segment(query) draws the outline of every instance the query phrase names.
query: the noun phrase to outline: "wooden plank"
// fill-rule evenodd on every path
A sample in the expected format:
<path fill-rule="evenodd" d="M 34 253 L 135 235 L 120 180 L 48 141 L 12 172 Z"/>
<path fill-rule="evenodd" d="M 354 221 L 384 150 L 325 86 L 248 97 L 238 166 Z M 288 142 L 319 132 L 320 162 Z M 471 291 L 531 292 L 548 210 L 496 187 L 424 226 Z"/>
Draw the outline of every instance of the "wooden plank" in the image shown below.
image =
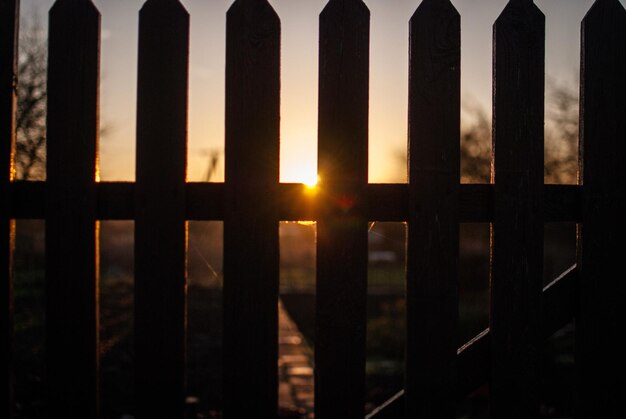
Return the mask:
<path fill-rule="evenodd" d="M 280 73 L 280 19 L 266 0 L 237 0 L 228 11 L 226 27 L 226 88 L 224 240 L 223 335 L 224 370 L 223 409 L 224 418 L 265 417 L 276 417 L 278 400 L 277 366 L 278 354 L 278 315 L 279 259 L 277 193 L 279 177 Z"/>
<path fill-rule="evenodd" d="M 494 185 L 490 184 L 460 184 L 459 201 L 459 206 L 460 218 L 462 222 L 491 222 L 493 219 Z"/>
<path fill-rule="evenodd" d="M 368 184 L 366 188 L 368 221 L 406 221 L 408 217 L 408 184 Z M 97 196 L 97 220 L 134 220 L 135 192 L 135 182 L 100 182 L 96 184 Z M 197 221 L 223 220 L 224 212 L 224 183 L 188 182 L 186 186 L 186 219 Z M 302 184 L 290 183 L 280 183 L 278 189 L 279 219 L 284 221 L 303 220 L 317 220 L 320 213 L 319 203 L 323 201 L 323 195 L 313 193 Z M 577 185 L 544 185 L 545 222 L 579 222 L 582 218 L 582 187 Z M 45 182 L 21 181 L 13 181 L 10 186 L 11 203 L 10 214 L 12 218 L 25 219 L 42 219 L 45 215 Z M 493 220 L 493 196 L 494 185 L 462 184 L 459 191 L 459 217 L 461 222 L 489 222 Z"/>
<path fill-rule="evenodd" d="M 492 226 L 491 306 L 490 323 L 492 346 L 490 393 L 490 418 L 536 418 L 539 414 L 539 373 L 541 334 L 541 299 L 543 264 L 543 187 L 544 68 L 545 17 L 531 0 L 511 0 L 494 24 L 494 79 L 493 83 L 494 121 L 493 130 L 494 170 L 492 178 L 495 184 L 494 219 Z"/>
<path fill-rule="evenodd" d="M 137 112 L 137 137 L 135 229 L 135 378 L 136 416 L 140 418 L 160 417 L 183 418 L 185 397 L 186 269 L 187 232 L 185 217 L 185 186 L 187 167 L 187 113 L 188 91 L 189 15 L 178 0 L 148 0 L 139 12 L 139 34 Z"/>
<path fill-rule="evenodd" d="M 225 198 L 224 197 L 224 184 L 200 182 L 194 183 L 188 182 L 186 186 L 186 216 L 187 220 L 200 221 L 206 221 L 223 220 Z"/>
<path fill-rule="evenodd" d="M 597 0 L 582 21 L 581 74 L 580 177 L 584 186 L 582 223 L 579 230 L 579 262 L 581 271 L 580 292 L 580 315 L 577 320 L 576 355 L 578 383 L 578 418 L 625 417 L 626 411 L 623 402 L 626 398 L 626 359 L 619 343 L 626 318 L 624 303 L 626 296 L 626 285 L 620 272 L 626 248 L 626 220 L 624 216 L 626 212 L 626 176 L 622 170 L 626 151 L 626 12 L 618 0 Z"/>
<path fill-rule="evenodd" d="M 368 184 L 366 187 L 366 202 L 368 202 L 367 212 L 369 221 L 392 221 L 403 222 L 407 220 L 409 211 L 408 206 L 409 189 L 407 184 Z"/>
<path fill-rule="evenodd" d="M 14 223 L 10 218 L 11 198 L 10 183 L 13 179 L 13 158 L 15 150 L 15 133 L 16 101 L 17 51 L 19 16 L 19 0 L 0 0 L 0 156 L 0 393 L 2 397 L 0 404 L 0 416 L 12 417 L 13 392 L 12 377 L 13 291 L 13 277 Z"/>
<path fill-rule="evenodd" d="M 303 184 L 280 184 L 278 192 L 278 207 L 280 220 L 289 221 L 302 221 L 317 220 L 318 211 L 319 196 L 317 188 L 313 189 Z"/>
<path fill-rule="evenodd" d="M 582 188 L 577 185 L 544 185 L 544 222 L 576 222 L 582 218 Z"/>
<path fill-rule="evenodd" d="M 96 191 L 95 182 L 98 171 L 98 138 L 100 14 L 90 0 L 58 0 L 50 10 L 49 21 L 48 95 L 47 112 L 47 173 L 45 241 L 46 249 L 46 367 L 48 417 L 98 417 L 98 244 L 96 214 Z"/>
<path fill-rule="evenodd" d="M 97 197 L 97 217 L 101 220 L 133 220 L 135 217 L 135 183 L 127 182 L 99 182 L 96 187 Z"/>
<path fill-rule="evenodd" d="M 575 265 L 567 270 L 543 289 L 542 300 L 543 313 L 545 314 L 542 324 L 542 338 L 546 339 L 573 320 L 577 311 L 578 303 L 578 271 Z M 456 400 L 459 402 L 465 399 L 469 393 L 488 382 L 491 368 L 490 361 L 491 357 L 490 330 L 486 329 L 457 350 L 457 383 Z M 394 395 L 386 402 L 366 416 L 366 419 L 396 419 L 403 416 L 405 391 L 403 390 Z"/>
<path fill-rule="evenodd" d="M 369 184 L 366 188 L 368 221 L 406 221 L 408 217 L 408 184 Z M 135 182 L 100 182 L 96 185 L 97 195 L 97 220 L 134 220 L 135 192 Z M 186 186 L 186 219 L 197 221 L 223 220 L 224 212 L 224 183 L 188 182 Z M 323 195 L 313 193 L 302 184 L 290 183 L 280 183 L 278 189 L 279 219 L 284 221 L 303 220 L 317 220 L 320 213 L 319 203 L 323 200 Z M 582 218 L 582 187 L 577 185 L 544 185 L 545 222 L 579 222 Z M 15 181 L 10 184 L 11 203 L 10 214 L 12 218 L 25 219 L 42 219 L 45 215 L 45 182 Z M 459 217 L 461 222 L 489 222 L 493 220 L 493 193 L 494 185 L 462 184 L 459 191 Z"/>
<path fill-rule="evenodd" d="M 423 0 L 409 22 L 409 206 L 407 240 L 407 326 L 405 394 L 405 417 L 456 418 L 455 396 L 458 307 L 459 210 L 460 154 L 460 16 L 449 0 Z"/>
<path fill-rule="evenodd" d="M 320 179 L 320 212 L 317 225 L 317 263 L 315 353 L 315 418 L 355 418 L 364 416 L 367 273 L 367 215 L 366 190 L 368 179 L 368 116 L 369 82 L 369 11 L 362 0 L 330 0 L 320 15 L 319 22 L 319 100 L 318 123 L 318 172 Z"/>

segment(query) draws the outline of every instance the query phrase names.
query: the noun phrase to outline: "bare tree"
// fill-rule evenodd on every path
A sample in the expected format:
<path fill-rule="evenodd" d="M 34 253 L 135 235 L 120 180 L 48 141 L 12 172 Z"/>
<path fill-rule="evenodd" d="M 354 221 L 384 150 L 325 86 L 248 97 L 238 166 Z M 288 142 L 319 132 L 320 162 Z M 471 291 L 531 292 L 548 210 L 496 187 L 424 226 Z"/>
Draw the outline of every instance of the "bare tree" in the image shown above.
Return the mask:
<path fill-rule="evenodd" d="M 575 84 L 563 82 L 558 83 L 552 79 L 548 79 L 546 93 L 546 108 L 544 162 L 544 178 L 546 183 L 563 184 L 576 184 L 578 168 L 578 119 L 579 111 L 578 91 Z M 465 101 L 462 106 L 464 116 L 461 131 L 460 151 L 461 155 L 461 183 L 489 183 L 491 175 L 492 145 L 491 147 L 492 127 L 491 118 L 479 103 L 471 101 Z M 398 161 L 406 162 L 406 156 L 400 153 L 396 153 Z M 405 163 L 397 167 L 407 167 Z"/>
<path fill-rule="evenodd" d="M 544 156 L 544 176 L 545 182 L 559 184 L 576 182 L 578 166 L 578 91 L 574 85 L 562 82 L 558 83 L 548 78 L 546 93 L 546 122 Z M 480 105 L 474 104 L 464 104 L 463 109 L 470 122 L 463 126 L 461 132 L 461 178 L 463 183 L 488 183 L 490 179 L 491 165 L 491 119 Z"/>
<path fill-rule="evenodd" d="M 463 103 L 463 111 L 468 116 L 469 122 L 464 123 L 461 129 L 461 142 L 460 146 L 461 160 L 461 183 L 489 183 L 491 171 L 491 120 L 484 109 L 476 103 Z"/>
<path fill-rule="evenodd" d="M 24 180 L 42 180 L 45 176 L 46 105 L 47 97 L 46 83 L 47 61 L 47 46 L 46 35 L 37 16 L 33 15 L 32 19 L 26 20 L 23 25 L 24 29 L 20 34 L 18 64 L 18 103 L 16 127 L 17 134 L 16 149 L 16 178 Z"/>
<path fill-rule="evenodd" d="M 574 85 L 548 79 L 547 85 L 546 128 L 544 154 L 545 158 L 544 173 L 546 183 L 576 183 L 578 168 L 579 107 L 579 98 L 578 91 Z"/>

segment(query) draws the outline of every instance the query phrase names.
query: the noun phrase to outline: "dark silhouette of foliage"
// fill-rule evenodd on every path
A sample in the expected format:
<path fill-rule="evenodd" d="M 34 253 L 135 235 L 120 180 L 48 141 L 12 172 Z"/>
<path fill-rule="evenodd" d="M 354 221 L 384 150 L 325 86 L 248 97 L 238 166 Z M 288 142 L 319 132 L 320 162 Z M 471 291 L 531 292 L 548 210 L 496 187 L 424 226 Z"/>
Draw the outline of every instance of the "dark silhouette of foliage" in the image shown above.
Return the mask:
<path fill-rule="evenodd" d="M 574 85 L 554 81 L 549 79 L 547 85 L 546 127 L 545 144 L 545 157 L 544 174 L 546 183 L 565 184 L 572 184 L 577 182 L 578 162 L 579 110 L 578 91 Z"/>
<path fill-rule="evenodd" d="M 464 124 L 461 129 L 461 183 L 489 183 L 491 171 L 491 120 L 484 109 L 476 104 L 463 104 L 463 109 L 470 119 L 469 124 Z"/>
<path fill-rule="evenodd" d="M 16 126 L 17 135 L 15 160 L 16 174 L 17 179 L 26 180 L 40 180 L 45 178 L 46 103 L 47 99 L 46 79 L 47 65 L 47 53 L 46 36 L 38 19 L 35 17 L 25 22 L 25 29 L 21 31 L 19 43 L 18 80 L 18 104 Z"/>
<path fill-rule="evenodd" d="M 548 79 L 546 93 L 545 141 L 544 154 L 544 178 L 546 183 L 557 184 L 575 184 L 577 179 L 578 165 L 578 92 L 575 85 Z M 491 142 L 492 126 L 491 119 L 483 107 L 477 104 L 463 104 L 463 110 L 470 121 L 462 126 L 461 135 L 461 183 L 489 183 L 491 171 Z"/>

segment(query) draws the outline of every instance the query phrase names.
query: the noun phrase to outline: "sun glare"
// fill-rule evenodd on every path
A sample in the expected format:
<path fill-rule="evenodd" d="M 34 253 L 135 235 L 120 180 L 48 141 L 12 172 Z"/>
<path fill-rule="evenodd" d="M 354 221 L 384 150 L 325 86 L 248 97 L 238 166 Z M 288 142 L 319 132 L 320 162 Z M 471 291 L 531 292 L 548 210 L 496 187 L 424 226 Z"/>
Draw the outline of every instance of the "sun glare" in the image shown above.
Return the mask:
<path fill-rule="evenodd" d="M 319 178 L 316 174 L 312 176 L 308 176 L 304 178 L 303 178 L 302 182 L 308 189 L 312 189 L 316 188 L 319 180 Z"/>
<path fill-rule="evenodd" d="M 287 164 L 285 164 L 281 167 L 280 180 L 281 182 L 292 183 L 300 183 L 304 185 L 309 189 L 313 189 L 317 186 L 319 179 L 318 179 L 316 163 L 313 159 L 313 161 L 292 161 Z"/>

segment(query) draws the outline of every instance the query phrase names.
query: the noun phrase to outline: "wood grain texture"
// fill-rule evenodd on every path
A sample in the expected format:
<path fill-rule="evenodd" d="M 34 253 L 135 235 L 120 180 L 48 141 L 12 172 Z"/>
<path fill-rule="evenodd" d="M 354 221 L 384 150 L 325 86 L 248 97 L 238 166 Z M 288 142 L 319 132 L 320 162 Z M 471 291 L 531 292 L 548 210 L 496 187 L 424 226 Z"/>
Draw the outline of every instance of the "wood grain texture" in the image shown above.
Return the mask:
<path fill-rule="evenodd" d="M 626 176 L 623 169 L 623 162 L 626 155 L 626 12 L 618 0 L 597 0 L 582 21 L 581 76 L 580 170 L 583 189 L 583 215 L 579 231 L 580 297 L 580 315 L 577 321 L 576 356 L 578 379 L 578 418 L 617 418 L 626 416 L 626 407 L 623 402 L 626 398 L 626 361 L 619 343 L 626 318 L 624 303 L 626 296 L 626 286 L 622 275 L 614 275 L 622 269 L 622 262 L 626 249 L 626 194 Z"/>
<path fill-rule="evenodd" d="M 318 159 L 320 210 L 317 226 L 317 268 L 315 346 L 315 417 L 320 418 L 359 418 L 364 416 L 367 271 L 367 217 L 366 188 L 368 179 L 369 31 L 369 11 L 361 0 L 330 0 L 320 15 L 319 26 L 319 80 Z"/>
<path fill-rule="evenodd" d="M 510 0 L 494 25 L 494 63 L 493 100 L 494 106 L 493 129 L 494 170 L 492 176 L 495 186 L 491 265 L 491 307 L 490 320 L 492 364 L 490 387 L 490 418 L 536 418 L 539 414 L 539 370 L 541 339 L 541 299 L 543 264 L 543 198 L 544 62 L 545 18 L 532 1 Z"/>
<path fill-rule="evenodd" d="M 406 406 L 405 417 L 452 418 L 456 417 L 455 396 L 458 307 L 459 211 L 460 149 L 460 15 L 448 0 L 424 0 L 416 10 L 409 23 L 409 186 L 409 207 L 407 237 L 407 293 Z"/>
<path fill-rule="evenodd" d="M 48 93 L 47 112 L 47 162 L 45 239 L 46 249 L 46 348 L 47 412 L 50 417 L 85 418 L 98 416 L 98 248 L 96 213 L 96 186 L 98 147 L 100 14 L 90 0 L 58 0 L 50 10 L 49 21 Z"/>
<path fill-rule="evenodd" d="M 223 410 L 225 418 L 264 417 L 276 417 L 278 400 L 277 364 L 278 356 L 278 312 L 279 262 L 277 192 L 279 177 L 280 75 L 280 19 L 266 0 L 237 0 L 228 11 L 226 27 L 226 89 L 224 238 L 223 337 L 224 369 L 224 401 Z"/>
<path fill-rule="evenodd" d="M 135 220 L 135 365 L 136 418 L 184 418 L 185 395 L 186 279 L 187 234 L 185 216 L 185 186 L 187 166 L 187 111 L 188 89 L 189 16 L 178 0 L 148 0 L 139 12 L 139 36 L 137 114 L 137 142 Z"/>
<path fill-rule="evenodd" d="M 0 416 L 11 417 L 13 396 L 12 375 L 13 297 L 13 279 L 14 222 L 11 220 L 10 213 L 12 197 L 10 183 L 13 177 L 13 158 L 15 151 L 15 129 L 16 105 L 17 49 L 19 18 L 19 0 L 0 0 L 0 393 L 3 397 L 0 401 Z"/>

